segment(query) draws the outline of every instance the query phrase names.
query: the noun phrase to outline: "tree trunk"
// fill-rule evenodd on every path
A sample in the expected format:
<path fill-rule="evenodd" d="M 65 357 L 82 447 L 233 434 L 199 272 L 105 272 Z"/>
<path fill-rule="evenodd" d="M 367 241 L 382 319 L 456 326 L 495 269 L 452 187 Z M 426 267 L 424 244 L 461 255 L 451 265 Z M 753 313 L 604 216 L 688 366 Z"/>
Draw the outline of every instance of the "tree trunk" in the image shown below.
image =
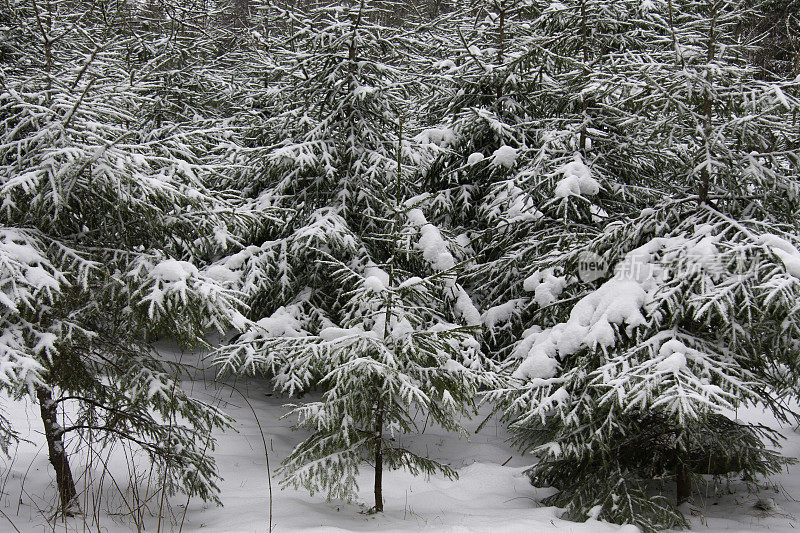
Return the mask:
<path fill-rule="evenodd" d="M 49 455 L 49 459 L 55 471 L 58 491 L 62 511 L 65 516 L 73 516 L 77 508 L 77 493 L 74 482 L 63 440 L 62 429 L 58 423 L 56 407 L 52 399 L 50 391 L 42 387 L 38 387 L 36 392 L 39 403 Z"/>
<path fill-rule="evenodd" d="M 250 4 L 249 0 L 234 0 L 233 5 L 233 14 L 234 26 L 240 29 L 245 28 L 249 25 L 250 8 Z"/>
<path fill-rule="evenodd" d="M 497 47 L 497 60 L 498 66 L 501 66 L 504 60 L 505 18 L 505 5 L 500 1 L 499 8 L 499 29 Z M 496 98 L 499 99 L 503 97 L 503 89 L 504 79 L 500 76 L 497 81 L 496 94 Z"/>
<path fill-rule="evenodd" d="M 587 37 L 587 25 L 586 0 L 582 0 L 580 8 L 581 24 L 581 46 L 583 54 L 583 63 L 584 79 L 588 78 L 588 67 L 589 55 Z M 588 107 L 587 96 L 582 94 L 581 99 L 581 112 L 583 124 L 581 128 L 579 139 L 579 150 L 582 156 L 586 156 L 586 115 Z"/>
<path fill-rule="evenodd" d="M 712 136 L 713 116 L 713 103 L 712 86 L 714 80 L 710 66 L 706 71 L 706 75 L 707 87 L 705 91 L 703 103 L 704 123 L 703 127 L 704 135 L 704 142 L 706 158 L 706 163 L 701 172 L 701 182 L 699 186 L 699 199 L 700 203 L 708 203 L 708 195 L 710 187 L 711 178 L 710 157 L 711 151 L 710 140 Z M 715 54 L 715 28 L 717 12 L 716 11 L 716 4 L 713 0 L 711 3 L 711 17 L 708 36 L 707 53 L 707 62 L 709 65 L 713 62 Z"/>
<path fill-rule="evenodd" d="M 374 488 L 375 504 L 373 508 L 374 512 L 383 512 L 382 480 L 383 468 L 382 443 L 383 409 L 383 399 L 379 396 L 377 403 L 376 416 L 375 439 L 375 467 Z"/>
<path fill-rule="evenodd" d="M 686 461 L 688 458 L 685 453 L 679 453 L 676 468 L 677 500 L 677 504 L 679 505 L 690 500 L 692 495 L 692 490 L 690 470 Z"/>

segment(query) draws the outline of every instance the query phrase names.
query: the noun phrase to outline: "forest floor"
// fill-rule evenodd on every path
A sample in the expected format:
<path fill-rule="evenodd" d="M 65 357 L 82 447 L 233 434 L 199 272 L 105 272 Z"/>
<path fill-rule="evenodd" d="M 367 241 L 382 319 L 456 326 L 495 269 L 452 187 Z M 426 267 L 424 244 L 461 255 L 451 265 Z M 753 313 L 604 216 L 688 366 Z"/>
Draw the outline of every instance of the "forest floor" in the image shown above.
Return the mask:
<path fill-rule="evenodd" d="M 289 398 L 275 396 L 267 384 L 255 379 L 215 381 L 213 373 L 203 369 L 198 354 L 182 355 L 166 348 L 166 354 L 188 360 L 199 368 L 183 384 L 198 397 L 218 405 L 234 418 L 236 431 L 220 433 L 214 456 L 221 475 L 221 507 L 192 500 L 186 505 L 185 497 L 175 496 L 162 502 L 155 477 L 142 465 L 146 462 L 126 447 L 94 451 L 74 443 L 73 469 L 81 497 L 82 514 L 65 521 L 55 517 L 54 473 L 48 462 L 37 406 L 26 400 L 16 402 L 0 396 L 0 408 L 28 441 L 12 449 L 12 457 L 0 459 L 0 531 L 34 532 L 87 531 L 115 533 L 128 531 L 237 532 L 266 532 L 268 527 L 269 496 L 264 447 L 266 441 L 272 473 L 272 529 L 274 533 L 393 532 L 432 531 L 445 533 L 558 531 L 571 532 L 637 531 L 632 526 L 622 527 L 592 520 L 580 524 L 559 519 L 560 510 L 538 503 L 552 491 L 531 487 L 523 471 L 535 458 L 524 456 L 508 445 L 502 423 L 492 416 L 477 434 L 476 429 L 490 412 L 485 406 L 475 418 L 465 423 L 468 439 L 425 424 L 420 414 L 423 434 L 401 439 L 400 443 L 457 469 L 459 479 L 415 477 L 401 470 L 384 473 L 385 513 L 376 516 L 363 513 L 371 505 L 372 469 L 365 465 L 358 477 L 360 504 L 326 500 L 324 495 L 288 488 L 281 490 L 274 470 L 304 434 L 291 430 L 292 420 L 283 418 Z M 710 484 L 688 509 L 694 531 L 793 531 L 800 526 L 800 464 L 762 484 L 758 494 L 743 483 L 731 482 L 715 490 Z M 792 457 L 800 457 L 800 433 L 791 428 L 780 428 L 787 438 L 782 453 Z M 756 411 L 739 415 L 779 427 L 771 418 Z M 765 511 L 754 506 L 759 499 L 775 506 Z"/>

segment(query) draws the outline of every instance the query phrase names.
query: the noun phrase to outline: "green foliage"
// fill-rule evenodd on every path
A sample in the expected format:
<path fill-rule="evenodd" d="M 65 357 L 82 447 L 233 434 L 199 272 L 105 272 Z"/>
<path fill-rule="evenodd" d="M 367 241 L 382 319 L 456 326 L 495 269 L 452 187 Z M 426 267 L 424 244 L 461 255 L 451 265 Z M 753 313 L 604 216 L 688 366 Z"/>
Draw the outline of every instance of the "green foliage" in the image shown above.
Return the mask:
<path fill-rule="evenodd" d="M 3 17 L 14 21 L 6 45 L 18 58 L 2 65 L 0 103 L 0 221 L 0 284 L 3 288 L 0 315 L 4 333 L 0 345 L 1 387 L 15 395 L 32 394 L 35 389 L 46 389 L 58 408 L 65 402 L 76 405 L 75 415 L 66 418 L 65 427 L 49 428 L 58 442 L 77 433 L 105 442 L 121 439 L 137 444 L 163 472 L 166 492 L 178 490 L 218 502 L 211 429 L 228 426 L 229 420 L 214 408 L 189 396 L 178 386 L 179 366 L 163 362 L 147 340 L 160 333 L 188 345 L 203 344 L 209 326 L 221 331 L 242 322 L 240 293 L 199 269 L 231 242 L 232 234 L 245 235 L 256 220 L 233 191 L 211 187 L 225 168 L 224 130 L 200 118 L 183 120 L 175 114 L 155 120 L 159 100 L 153 97 L 170 62 L 159 48 L 163 36 L 132 32 L 113 23 L 114 17 L 129 17 L 129 6 L 120 4 L 108 21 L 80 2 L 14 3 L 3 7 Z M 159 56 L 151 61 L 132 61 L 131 47 L 139 44 Z M 81 17 L 84 7 L 91 16 Z"/>
<path fill-rule="evenodd" d="M 269 2 L 153 3 L 12 0 L 0 8 L 0 386 L 17 396 L 48 388 L 57 402 L 77 401 L 79 413 L 59 435 L 78 431 L 134 441 L 166 472 L 170 489 L 215 499 L 211 430 L 229 422 L 220 412 L 184 394 L 177 382 L 179 369 L 161 360 L 147 340 L 159 335 L 198 347 L 209 328 L 241 331 L 215 354 L 225 371 L 264 375 L 289 395 L 316 389 L 319 396 L 294 408 L 298 426 L 312 433 L 283 464 L 284 483 L 350 501 L 359 469 L 366 461 L 423 474 L 456 472 L 397 444 L 392 435 L 417 433 L 416 411 L 454 432 L 482 392 L 502 408 L 520 447 L 539 456 L 529 472 L 532 482 L 559 490 L 546 503 L 565 507 L 568 519 L 598 518 L 652 530 L 687 526 L 665 484 L 679 476 L 757 479 L 787 463 L 775 451 L 777 434 L 730 417 L 739 406 L 764 406 L 782 421 L 792 420 L 798 373 L 800 264 L 797 40 L 792 2 L 721 0 L 493 0 L 489 2 Z M 0 415 L 0 449 L 6 449 L 14 432 Z M 586 257 L 607 268 L 586 277 Z"/>

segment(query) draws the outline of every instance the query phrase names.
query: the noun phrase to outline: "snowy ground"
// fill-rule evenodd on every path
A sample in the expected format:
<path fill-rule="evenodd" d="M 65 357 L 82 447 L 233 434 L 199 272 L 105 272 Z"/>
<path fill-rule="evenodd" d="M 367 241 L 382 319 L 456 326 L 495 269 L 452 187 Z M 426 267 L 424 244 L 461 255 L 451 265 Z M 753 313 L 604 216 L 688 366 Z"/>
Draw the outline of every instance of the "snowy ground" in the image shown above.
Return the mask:
<path fill-rule="evenodd" d="M 209 372 L 198 372 L 186 384 L 196 395 L 218 403 L 235 418 L 238 432 L 220 434 L 215 456 L 222 476 L 222 508 L 207 505 L 177 497 L 162 506 L 152 478 L 148 486 L 148 472 L 121 447 L 103 454 L 83 450 L 73 462 L 85 515 L 63 521 L 50 519 L 55 509 L 54 474 L 48 464 L 37 406 L 0 399 L 0 407 L 31 442 L 20 444 L 13 457 L 0 462 L 0 531 L 159 531 L 158 508 L 168 508 L 160 525 L 160 531 L 265 532 L 268 524 L 268 495 L 264 448 L 259 428 L 247 403 L 228 385 L 215 384 Z M 370 504 L 371 470 L 366 466 L 359 477 L 363 506 L 325 501 L 324 496 L 278 488 L 277 479 L 273 479 L 273 532 L 390 532 L 435 531 L 452 533 L 545 531 L 594 532 L 636 530 L 593 521 L 581 524 L 558 520 L 558 509 L 543 507 L 537 501 L 550 492 L 531 487 L 521 472 L 529 461 L 507 445 L 502 426 L 491 419 L 477 435 L 474 431 L 486 413 L 469 422 L 469 441 L 428 426 L 423 434 L 407 444 L 459 469 L 459 480 L 416 478 L 400 470 L 384 475 L 386 512 L 378 517 L 361 513 Z M 791 531 L 800 526 L 800 500 L 800 465 L 777 477 L 758 495 L 750 493 L 743 484 L 731 484 L 720 497 L 701 498 L 691 509 L 693 529 L 700 531 Z M 268 387 L 256 380 L 239 380 L 235 384 L 256 412 L 265 436 L 273 470 L 303 436 L 290 430 L 291 420 L 281 420 L 287 399 L 273 396 Z M 800 435 L 788 427 L 785 454 L 800 457 Z M 775 500 L 776 508 L 765 512 L 753 507 L 758 498 Z M 138 502 L 145 502 L 148 510 L 133 514 Z M 83 468 L 90 457 L 96 457 L 90 469 Z M 81 469 L 93 471 L 91 480 Z M 745 415 L 763 419 L 757 412 Z"/>

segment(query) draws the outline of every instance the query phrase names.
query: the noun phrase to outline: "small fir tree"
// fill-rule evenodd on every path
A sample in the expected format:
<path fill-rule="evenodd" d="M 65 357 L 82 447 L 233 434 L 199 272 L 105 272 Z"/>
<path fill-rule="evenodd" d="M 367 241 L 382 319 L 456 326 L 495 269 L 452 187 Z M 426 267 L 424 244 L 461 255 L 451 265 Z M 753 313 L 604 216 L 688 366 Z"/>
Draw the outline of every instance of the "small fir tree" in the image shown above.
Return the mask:
<path fill-rule="evenodd" d="M 54 2 L 43 5 L 16 2 L 10 17 L 19 22 L 17 37 L 41 44 L 31 48 L 14 39 L 9 44 L 19 60 L 3 69 L 0 102 L 0 192 L 1 196 L 0 267 L 2 340 L 0 347 L 1 386 L 14 395 L 35 395 L 40 407 L 51 464 L 54 468 L 62 511 L 69 514 L 75 509 L 77 492 L 69 463 L 68 438 L 77 433 L 101 443 L 122 439 L 140 447 L 157 467 L 165 495 L 178 490 L 216 501 L 212 428 L 227 425 L 228 418 L 212 406 L 191 397 L 178 385 L 178 366 L 160 359 L 147 339 L 163 334 L 189 345 L 201 344 L 209 326 L 221 331 L 242 320 L 240 295 L 223 279 L 198 269 L 253 220 L 231 192 L 213 190 L 206 184 L 224 168 L 219 162 L 222 132 L 205 122 L 156 122 L 149 66 L 127 61 L 128 44 L 92 16 L 84 20 L 76 12 L 88 6 L 72 2 Z M 65 415 L 64 405 L 76 406 L 72 415 Z"/>
<path fill-rule="evenodd" d="M 552 241 L 526 266 L 523 287 L 535 293 L 535 321 L 513 348 L 518 388 L 494 392 L 491 397 L 504 400 L 520 445 L 538 453 L 541 460 L 528 471 L 534 484 L 553 486 L 560 491 L 546 501 L 567 507 L 567 516 L 577 519 L 591 516 L 617 522 L 635 523 L 648 530 L 687 525 L 684 518 L 664 496 L 654 495 L 653 479 L 675 478 L 678 504 L 689 499 L 698 476 L 742 476 L 747 479 L 776 472 L 786 461 L 766 446 L 776 444 L 776 434 L 760 426 L 738 422 L 728 414 L 741 405 L 761 405 L 783 420 L 791 416 L 784 399 L 794 391 L 797 350 L 796 326 L 797 182 L 791 171 L 797 160 L 790 118 L 798 102 L 790 96 L 793 82 L 761 82 L 746 64 L 749 45 L 738 40 L 737 24 L 750 13 L 739 2 L 672 2 L 650 6 L 638 23 L 646 25 L 651 45 L 646 54 L 621 50 L 608 56 L 609 66 L 595 73 L 603 90 L 593 104 L 599 109 L 614 105 L 628 145 L 636 144 L 654 162 L 636 172 L 618 172 L 625 180 L 605 178 L 601 183 L 617 196 L 605 216 L 593 220 L 572 236 L 554 227 Z M 566 166 L 551 192 L 561 203 L 584 195 L 583 182 L 592 177 L 609 148 L 624 154 L 625 144 L 592 147 Z M 606 271 L 585 272 L 587 257 L 607 266 Z M 644 185 L 651 194 L 626 194 Z"/>
<path fill-rule="evenodd" d="M 425 196 L 416 196 L 421 147 L 416 149 L 402 134 L 402 111 L 406 108 L 410 83 L 403 70 L 395 30 L 381 25 L 381 12 L 364 2 L 352 7 L 333 6 L 286 13 L 294 22 L 293 49 L 275 49 L 277 68 L 282 71 L 282 95 L 291 94 L 273 121 L 284 126 L 270 130 L 277 139 L 263 151 L 273 170 L 249 189 L 263 202 L 280 207 L 290 200 L 295 208 L 281 232 L 218 263 L 239 273 L 254 302 L 256 326 L 219 351 L 217 359 L 223 367 L 241 372 L 262 372 L 273 378 L 277 389 L 291 394 L 316 386 L 322 390 L 321 399 L 295 407 L 298 425 L 313 432 L 283 463 L 284 483 L 326 493 L 329 498 L 354 499 L 359 468 L 366 460 L 375 466 L 373 511 L 383 511 L 382 476 L 385 468 L 407 468 L 413 473 L 456 475 L 454 470 L 402 446 L 393 436 L 416 433 L 419 421 L 410 413 L 419 412 L 446 429 L 462 431 L 458 419 L 469 410 L 480 386 L 493 381 L 471 327 L 478 314 L 465 292 L 456 282 L 458 247 L 424 218 Z"/>

